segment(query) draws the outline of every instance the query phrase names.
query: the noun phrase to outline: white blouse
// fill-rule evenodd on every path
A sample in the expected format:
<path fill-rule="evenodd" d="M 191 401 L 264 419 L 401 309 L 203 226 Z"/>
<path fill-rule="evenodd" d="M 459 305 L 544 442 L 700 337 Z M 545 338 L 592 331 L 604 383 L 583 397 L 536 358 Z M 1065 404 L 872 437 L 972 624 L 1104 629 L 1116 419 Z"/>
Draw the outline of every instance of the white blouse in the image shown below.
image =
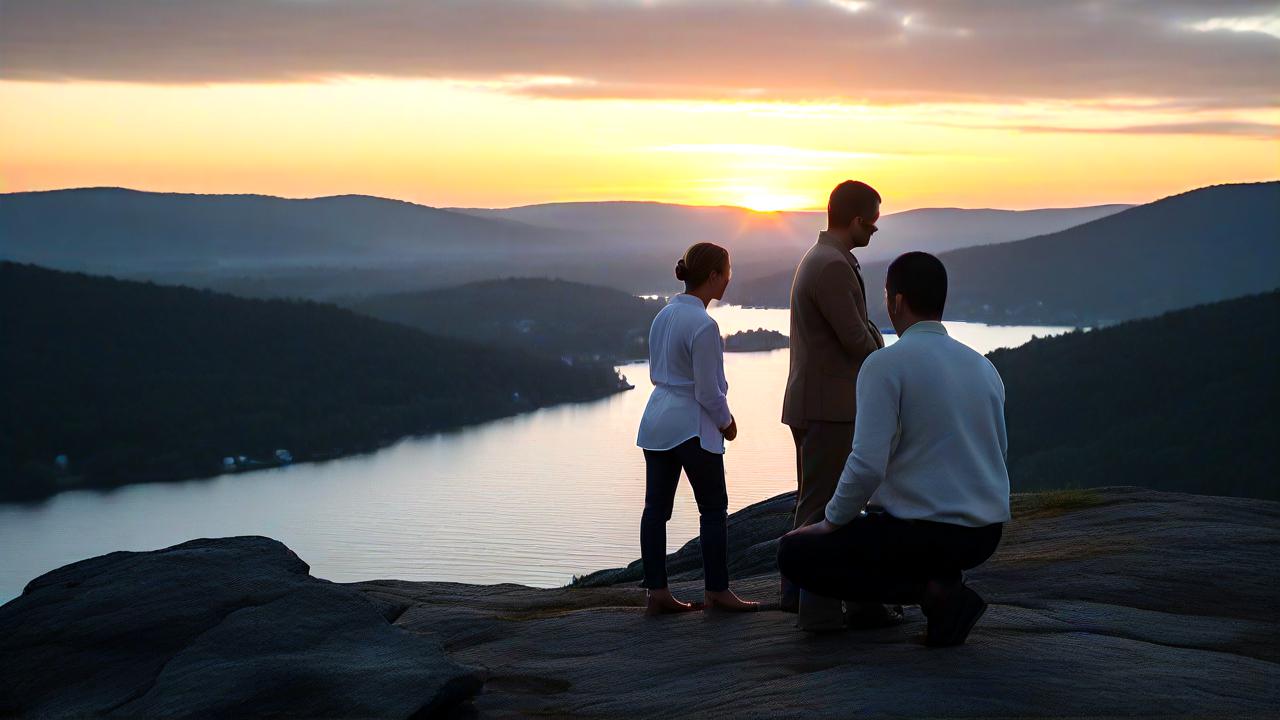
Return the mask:
<path fill-rule="evenodd" d="M 724 373 L 723 344 L 717 323 L 711 318 L 701 300 L 687 293 L 674 295 L 654 319 L 649 335 L 650 375 L 654 388 L 640 422 L 637 445 L 644 449 L 660 451 L 672 449 L 690 438 L 699 437 L 702 449 L 718 454 L 724 453 L 724 439 L 720 429 L 730 424 L 731 416 L 726 397 L 728 386 Z"/>

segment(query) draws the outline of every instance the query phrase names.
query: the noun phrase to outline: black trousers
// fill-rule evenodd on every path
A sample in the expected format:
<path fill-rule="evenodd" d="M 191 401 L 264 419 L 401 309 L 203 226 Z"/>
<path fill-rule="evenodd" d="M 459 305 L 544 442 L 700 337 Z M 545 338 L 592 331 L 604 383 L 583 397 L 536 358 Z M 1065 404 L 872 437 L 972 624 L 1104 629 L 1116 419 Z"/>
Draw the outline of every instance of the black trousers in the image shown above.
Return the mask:
<path fill-rule="evenodd" d="M 804 427 L 791 427 L 796 452 L 797 472 L 797 503 L 793 527 L 799 527 L 819 522 L 824 519 L 826 506 L 833 496 L 852 446 L 854 431 L 854 422 L 827 422 L 813 421 Z"/>
<path fill-rule="evenodd" d="M 723 461 L 723 456 L 703 449 L 698 438 L 694 437 L 672 449 L 663 451 L 644 450 L 646 465 L 646 491 L 640 533 L 644 577 L 643 588 L 658 589 L 667 587 L 666 558 L 666 523 L 671 517 L 676 490 L 682 468 L 688 478 L 700 513 L 700 537 L 704 568 L 705 590 L 720 591 L 728 588 L 726 523 L 727 495 Z"/>
<path fill-rule="evenodd" d="M 809 421 L 804 427 L 790 426 L 795 446 L 797 489 L 793 528 L 821 522 L 825 516 L 825 507 L 832 497 L 851 448 L 854 431 L 854 422 Z M 784 574 L 781 579 L 782 604 L 785 611 L 794 611 L 798 606 L 798 587 Z"/>
<path fill-rule="evenodd" d="M 947 584 L 960 580 L 963 571 L 980 565 L 994 553 L 1002 534 L 1003 523 L 979 527 L 968 527 L 945 523 L 904 520 L 879 512 L 859 516 L 845 525 L 827 534 L 787 536 L 780 542 L 778 560 L 781 573 L 801 588 L 819 594 L 851 601 L 918 605 L 927 581 L 934 580 Z"/>

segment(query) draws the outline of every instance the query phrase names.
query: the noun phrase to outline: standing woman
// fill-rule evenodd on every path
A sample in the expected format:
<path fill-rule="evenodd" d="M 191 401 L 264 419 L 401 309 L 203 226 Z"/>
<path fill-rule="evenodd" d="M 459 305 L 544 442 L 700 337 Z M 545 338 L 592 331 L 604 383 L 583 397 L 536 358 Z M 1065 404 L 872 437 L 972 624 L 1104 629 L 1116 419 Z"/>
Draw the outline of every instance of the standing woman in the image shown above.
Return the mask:
<path fill-rule="evenodd" d="M 649 335 L 650 373 L 654 388 L 640 423 L 637 443 L 643 450 L 646 462 L 646 497 L 641 523 L 641 547 L 647 593 L 646 614 L 652 615 L 701 609 L 696 605 L 674 598 L 668 587 L 666 568 L 666 523 L 670 518 L 681 469 L 688 477 L 700 514 L 700 534 L 705 576 L 705 606 L 737 611 L 756 611 L 758 603 L 742 601 L 728 587 L 726 523 L 727 495 L 723 462 L 724 442 L 736 438 L 737 428 L 725 397 L 728 389 L 723 366 L 723 344 L 717 324 L 705 310 L 712 299 L 721 299 L 732 275 L 727 250 L 712 243 L 700 243 L 691 246 L 675 267 L 676 278 L 685 282 L 685 293 L 674 295 L 654 319 Z"/>

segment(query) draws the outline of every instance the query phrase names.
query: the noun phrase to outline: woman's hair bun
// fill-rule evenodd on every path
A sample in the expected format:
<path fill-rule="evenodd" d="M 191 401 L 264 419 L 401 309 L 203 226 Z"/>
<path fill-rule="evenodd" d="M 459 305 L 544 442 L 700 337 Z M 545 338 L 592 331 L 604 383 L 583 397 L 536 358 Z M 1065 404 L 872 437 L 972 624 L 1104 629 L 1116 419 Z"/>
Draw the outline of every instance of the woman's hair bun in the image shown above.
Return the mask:
<path fill-rule="evenodd" d="M 699 287 L 708 280 L 713 272 L 727 273 L 729 257 L 728 252 L 723 248 L 712 243 L 703 242 L 692 245 L 686 252 L 683 258 L 677 262 L 675 273 L 677 279 L 685 282 L 687 290 Z"/>

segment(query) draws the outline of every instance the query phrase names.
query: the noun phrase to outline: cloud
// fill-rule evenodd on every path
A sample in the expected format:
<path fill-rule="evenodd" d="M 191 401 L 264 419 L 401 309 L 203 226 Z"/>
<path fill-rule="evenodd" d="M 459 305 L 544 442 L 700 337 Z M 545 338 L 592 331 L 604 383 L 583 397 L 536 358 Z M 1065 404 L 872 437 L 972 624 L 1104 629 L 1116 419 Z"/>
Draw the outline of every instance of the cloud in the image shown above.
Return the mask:
<path fill-rule="evenodd" d="M 1014 129 L 1024 132 L 1045 133 L 1125 134 L 1144 135 L 1230 135 L 1263 138 L 1280 139 L 1280 126 L 1261 123 L 1238 121 L 1207 121 L 1199 122 L 1163 123 L 1119 126 L 1111 127 L 1073 127 L 1034 125 L 1018 126 Z"/>
<path fill-rule="evenodd" d="M 1222 30 L 1228 30 L 1238 32 L 1261 32 L 1280 38 L 1280 13 L 1268 16 L 1216 17 L 1202 21 L 1191 23 L 1187 25 L 1190 29 L 1207 32 Z"/>
<path fill-rule="evenodd" d="M 1097 126 L 1082 126 L 1022 123 L 996 124 L 937 121 L 929 123 L 934 126 L 969 130 L 1011 130 L 1028 133 L 1143 135 L 1217 135 L 1247 137 L 1265 139 L 1280 139 L 1280 125 L 1260 122 L 1212 119 L 1191 121 Z"/>
<path fill-rule="evenodd" d="M 86 0 L 6 0 L 0 6 L 0 77 L 11 80 L 98 80 L 152 83 L 292 82 L 354 76 L 431 78 L 491 85 L 498 91 L 559 98 L 751 99 L 892 104 L 947 101 L 1009 102 L 1030 99 L 1148 98 L 1196 107 L 1274 107 L 1280 100 L 1280 40 L 1270 31 L 1277 26 L 1275 3 L 1246 0 L 1098 0 L 1044 3 L 1019 0 L 922 0 L 846 2 L 835 0 L 660 0 Z"/>
<path fill-rule="evenodd" d="M 652 147 L 647 151 L 686 154 L 700 154 L 723 155 L 737 157 L 817 161 L 879 158 L 887 157 L 887 153 L 814 149 L 777 145 L 736 143 L 694 143 L 692 144 L 675 144 Z"/>

